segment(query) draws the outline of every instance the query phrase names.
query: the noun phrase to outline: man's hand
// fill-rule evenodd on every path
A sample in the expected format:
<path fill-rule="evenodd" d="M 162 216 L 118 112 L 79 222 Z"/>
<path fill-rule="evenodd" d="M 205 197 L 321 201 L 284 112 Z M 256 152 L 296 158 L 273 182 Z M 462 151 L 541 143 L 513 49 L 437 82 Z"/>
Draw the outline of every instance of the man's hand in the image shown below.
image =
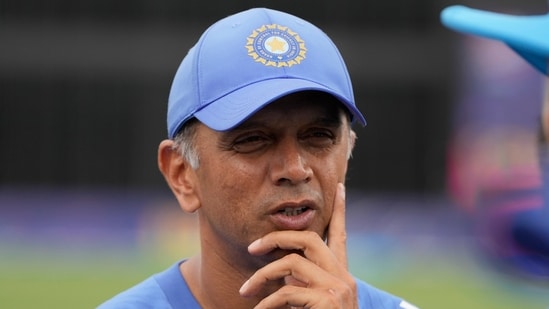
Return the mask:
<path fill-rule="evenodd" d="M 313 308 L 317 309 L 324 308 L 357 308 L 357 294 L 355 280 L 348 271 L 347 264 L 345 218 L 345 190 L 343 184 L 339 184 L 334 202 L 333 213 L 328 230 L 327 245 L 317 233 L 306 231 L 279 231 L 270 233 L 252 243 L 248 249 L 252 255 L 263 255 L 277 248 L 302 251 L 304 256 L 296 254 L 290 254 L 259 269 L 240 289 L 240 295 L 247 297 L 252 296 L 259 292 L 266 282 L 285 278 L 286 285 L 262 300 L 255 308 L 275 308 L 284 307 Z"/>

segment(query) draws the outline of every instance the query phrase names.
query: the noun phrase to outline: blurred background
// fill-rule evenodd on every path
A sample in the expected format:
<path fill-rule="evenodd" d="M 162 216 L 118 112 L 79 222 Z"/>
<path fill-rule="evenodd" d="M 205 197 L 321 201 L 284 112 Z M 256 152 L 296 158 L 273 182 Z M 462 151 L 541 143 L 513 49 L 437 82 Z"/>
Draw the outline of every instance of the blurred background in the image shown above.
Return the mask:
<path fill-rule="evenodd" d="M 476 8 L 524 14 L 541 14 L 547 11 L 546 0 L 502 1 L 491 0 L 467 1 L 432 0 L 354 1 L 144 1 L 27 1 L 3 0 L 0 4 L 0 308 L 91 308 L 120 291 L 198 250 L 195 217 L 181 212 L 156 167 L 156 152 L 159 141 L 166 137 L 165 116 L 170 83 L 181 60 L 207 26 L 218 19 L 249 7 L 262 6 L 283 10 L 309 20 L 327 32 L 339 47 L 353 78 L 356 101 L 368 120 L 367 128 L 356 128 L 359 139 L 349 170 L 348 189 L 350 265 L 356 275 L 423 308 L 549 308 L 549 285 L 534 274 L 504 262 L 509 256 L 485 246 L 492 217 L 479 210 L 479 192 L 503 189 L 509 179 L 520 179 L 520 185 L 535 186 L 538 179 L 535 154 L 538 114 L 543 90 L 541 76 L 500 43 L 466 37 L 446 29 L 439 23 L 439 11 L 450 4 L 465 4 Z"/>

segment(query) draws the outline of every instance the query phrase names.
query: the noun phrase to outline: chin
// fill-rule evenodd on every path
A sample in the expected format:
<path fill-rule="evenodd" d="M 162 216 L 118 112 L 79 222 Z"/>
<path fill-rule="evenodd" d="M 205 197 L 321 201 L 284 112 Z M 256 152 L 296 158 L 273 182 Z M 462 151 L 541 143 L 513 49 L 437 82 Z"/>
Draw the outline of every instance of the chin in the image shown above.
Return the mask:
<path fill-rule="evenodd" d="M 264 255 L 259 257 L 262 261 L 263 262 L 263 266 L 273 262 L 282 258 L 290 254 L 297 254 L 301 256 L 305 256 L 304 255 L 303 251 L 299 250 L 292 250 L 274 249 L 274 250 Z"/>

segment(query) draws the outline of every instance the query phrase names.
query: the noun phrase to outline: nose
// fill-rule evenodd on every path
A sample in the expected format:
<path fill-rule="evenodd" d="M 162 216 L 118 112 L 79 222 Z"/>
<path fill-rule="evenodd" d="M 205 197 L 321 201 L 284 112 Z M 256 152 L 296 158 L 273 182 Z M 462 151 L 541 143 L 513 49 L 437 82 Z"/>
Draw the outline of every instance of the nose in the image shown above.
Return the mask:
<path fill-rule="evenodd" d="M 279 142 L 273 155 L 271 166 L 271 176 L 273 183 L 280 186 L 287 185 L 296 185 L 302 183 L 306 183 L 310 181 L 312 177 L 312 170 L 307 161 L 305 154 L 305 149 L 301 148 L 298 141 L 291 139 Z"/>

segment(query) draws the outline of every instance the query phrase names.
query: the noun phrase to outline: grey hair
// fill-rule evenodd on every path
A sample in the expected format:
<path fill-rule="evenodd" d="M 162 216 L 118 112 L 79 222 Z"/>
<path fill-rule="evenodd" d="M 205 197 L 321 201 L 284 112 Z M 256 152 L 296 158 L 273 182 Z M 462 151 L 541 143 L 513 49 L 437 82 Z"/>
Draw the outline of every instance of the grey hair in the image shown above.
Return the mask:
<path fill-rule="evenodd" d="M 200 164 L 200 159 L 195 145 L 197 121 L 195 120 L 189 120 L 184 126 L 176 135 L 173 140 L 174 142 L 172 149 L 176 151 L 186 160 L 193 170 L 197 170 Z"/>
<path fill-rule="evenodd" d="M 350 160 L 352 157 L 353 150 L 356 142 L 357 136 L 354 130 L 350 129 L 349 130 L 348 148 L 347 153 L 347 160 Z"/>

